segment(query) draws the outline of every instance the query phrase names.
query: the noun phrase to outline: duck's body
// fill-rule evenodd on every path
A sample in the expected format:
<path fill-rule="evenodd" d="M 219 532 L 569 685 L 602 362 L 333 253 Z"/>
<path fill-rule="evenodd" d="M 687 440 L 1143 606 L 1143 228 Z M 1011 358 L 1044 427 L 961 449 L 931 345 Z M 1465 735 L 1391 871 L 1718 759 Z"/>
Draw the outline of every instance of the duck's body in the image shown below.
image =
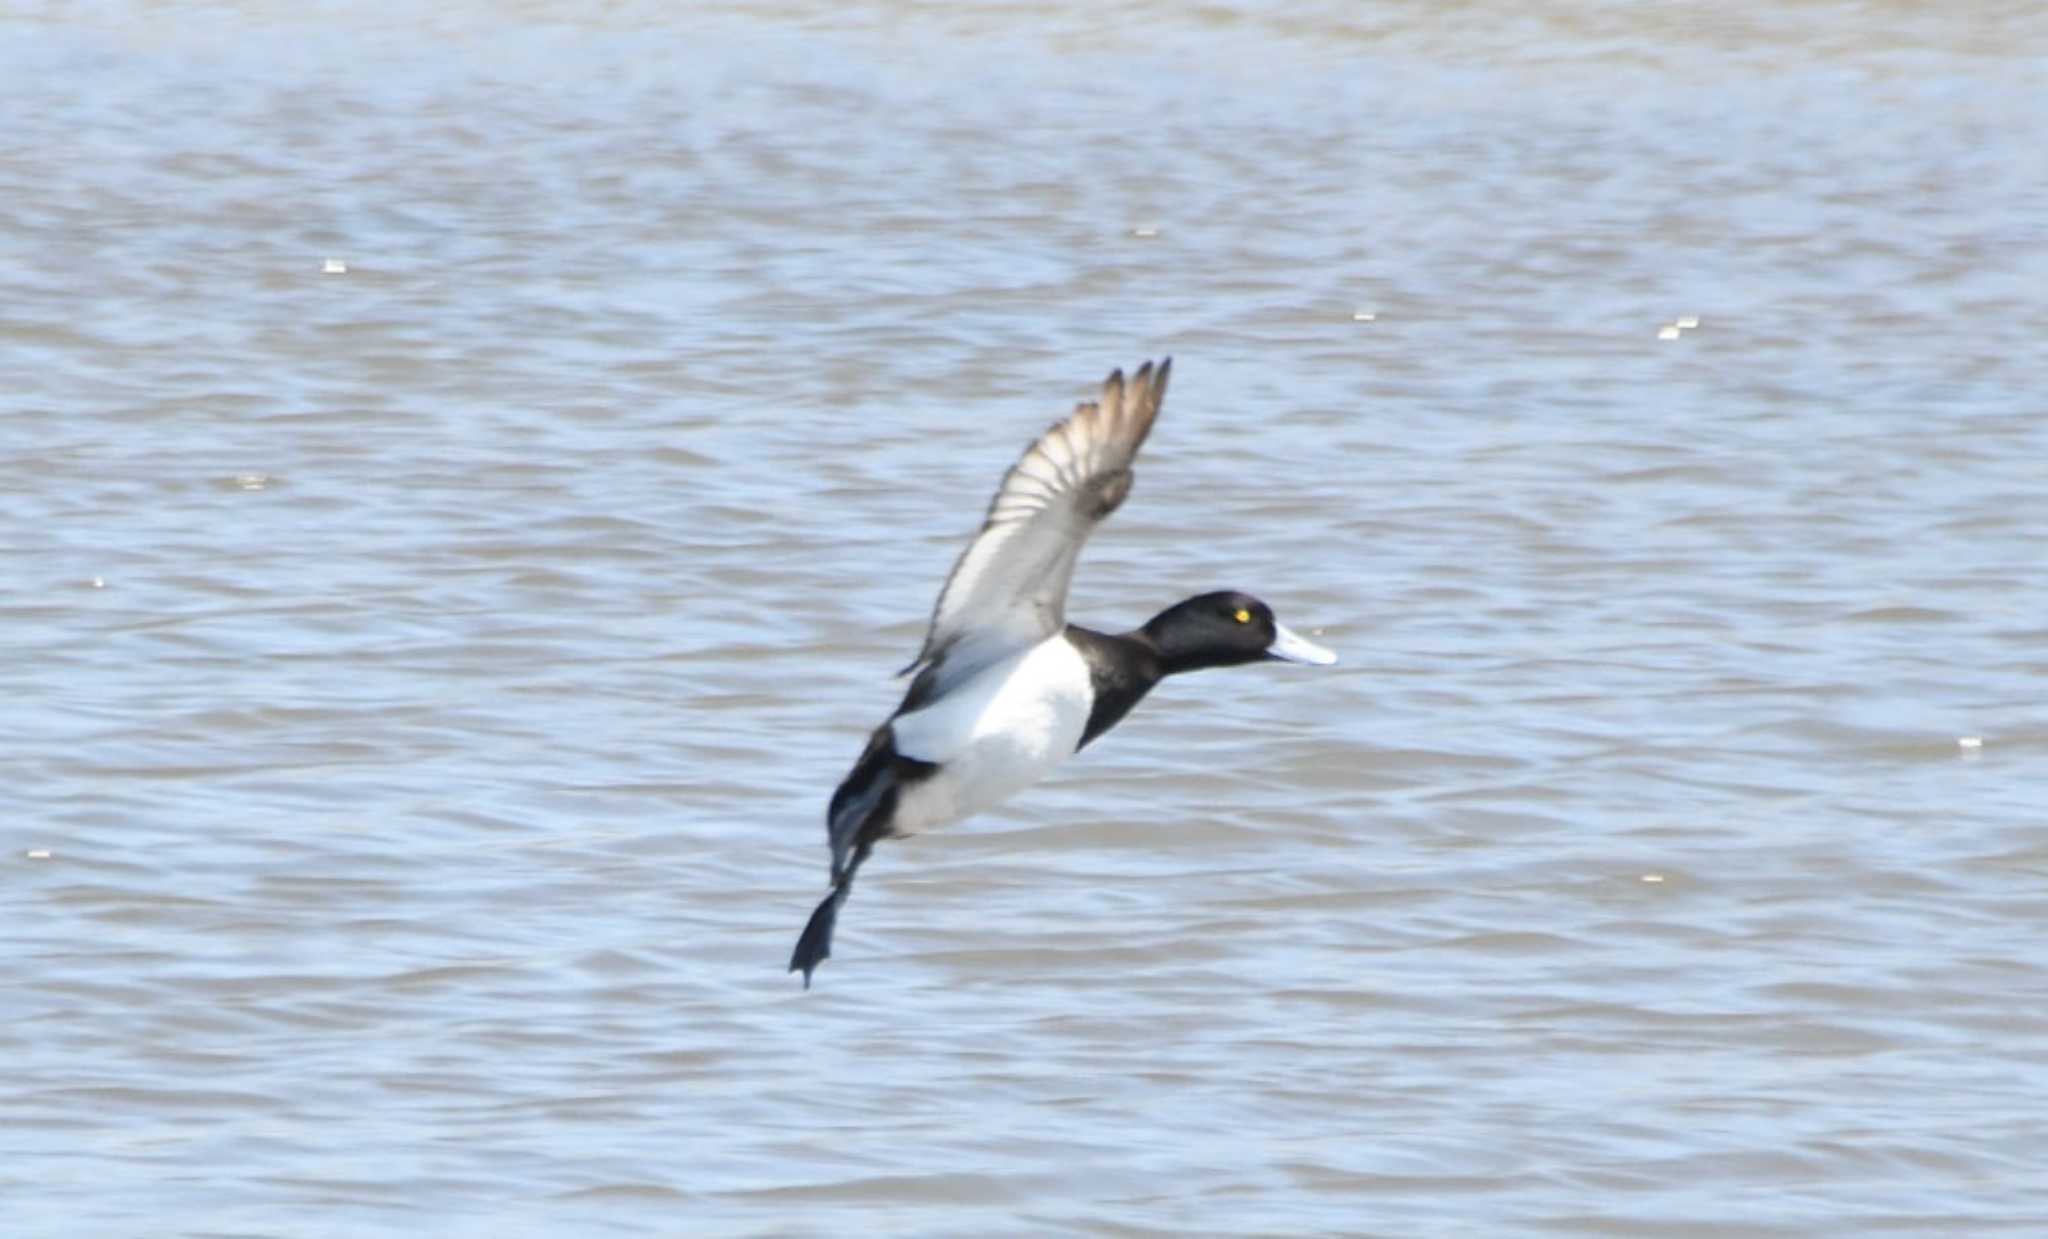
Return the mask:
<path fill-rule="evenodd" d="M 1189 598 L 1127 634 L 1107 634 L 1063 622 L 1067 585 L 1084 538 L 1128 495 L 1130 463 L 1158 413 L 1171 362 L 1139 369 L 1128 388 L 1120 371 L 1112 375 L 1098 404 L 1086 404 L 1042 437 L 1007 474 L 980 533 L 962 555 L 941 593 L 923 651 L 909 669 L 918 672 L 896 713 L 873 732 L 863 756 L 836 789 L 828 813 L 832 890 L 818 906 L 797 945 L 789 969 L 803 971 L 806 988 L 817 965 L 828 957 L 836 915 L 875 842 L 938 829 L 1001 803 L 1115 725 L 1166 674 L 1273 658 L 1327 664 L 1335 656 L 1279 626 L 1267 606 L 1248 595 L 1227 591 Z"/>
<path fill-rule="evenodd" d="M 1079 747 L 1093 704 L 1087 664 L 1064 635 L 1034 645 L 981 671 L 932 702 L 896 715 L 887 725 L 898 755 L 935 766 L 931 775 L 907 788 L 898 804 L 893 834 L 916 834 L 950 824 L 998 804 L 1050 772 Z"/>

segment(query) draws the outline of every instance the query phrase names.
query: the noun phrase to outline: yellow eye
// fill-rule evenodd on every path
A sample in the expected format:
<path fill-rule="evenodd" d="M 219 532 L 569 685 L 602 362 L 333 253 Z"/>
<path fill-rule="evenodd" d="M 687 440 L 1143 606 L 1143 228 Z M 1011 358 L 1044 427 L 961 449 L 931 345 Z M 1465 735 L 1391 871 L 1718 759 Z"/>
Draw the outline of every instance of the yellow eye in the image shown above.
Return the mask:
<path fill-rule="evenodd" d="M 1248 624 L 1252 618 L 1249 610 L 1241 608 L 1234 612 L 1234 617 L 1235 621 L 1241 624 Z"/>

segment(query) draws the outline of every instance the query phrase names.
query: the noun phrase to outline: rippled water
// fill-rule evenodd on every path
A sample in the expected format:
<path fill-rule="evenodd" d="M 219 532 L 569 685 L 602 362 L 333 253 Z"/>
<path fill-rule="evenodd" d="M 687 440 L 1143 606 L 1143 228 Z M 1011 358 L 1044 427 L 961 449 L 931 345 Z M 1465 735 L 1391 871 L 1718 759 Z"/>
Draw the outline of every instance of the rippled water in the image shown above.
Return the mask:
<path fill-rule="evenodd" d="M 0 1021 L 0 1221 L 9 1235 L 1182 1232 L 1698 1234 L 2041 1231 L 2048 1104 L 2048 631 L 2039 579 L 2048 524 L 2041 289 L 2048 286 L 2048 30 L 2031 6 L 1219 5 L 614 8 L 161 6 L 14 7 L 0 28 L 0 538 L 7 1019 Z M 1177 380 L 1134 496 L 1083 561 L 1075 617 L 1114 628 L 1197 589 L 1247 587 L 1346 656 L 1332 671 L 1255 667 L 1175 681 L 1061 775 L 973 825 L 878 852 L 811 993 L 781 969 L 825 877 L 822 803 L 896 693 L 938 581 L 1016 449 L 1110 369 L 1172 352 Z"/>

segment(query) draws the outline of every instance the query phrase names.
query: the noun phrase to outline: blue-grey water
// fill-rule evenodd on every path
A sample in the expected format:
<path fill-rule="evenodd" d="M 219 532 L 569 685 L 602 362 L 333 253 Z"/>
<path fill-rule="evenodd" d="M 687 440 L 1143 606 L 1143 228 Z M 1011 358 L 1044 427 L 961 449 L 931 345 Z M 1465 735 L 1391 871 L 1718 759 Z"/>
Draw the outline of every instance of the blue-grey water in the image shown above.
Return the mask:
<path fill-rule="evenodd" d="M 2048 1233 L 2048 345 L 2048 26 L 2034 4 L 1050 4 L 169 5 L 117 0 L 0 13 L 0 1063 L 0 1232 L 10 1236 L 958 1234 L 1782 1235 Z M 1113 367 L 1172 353 L 1176 382 L 1128 503 L 1083 559 L 1073 617 L 1115 628 L 1205 588 L 1249 588 L 1345 657 L 1333 670 L 1255 666 L 1173 682 L 1055 778 L 967 827 L 879 850 L 810 993 L 782 965 L 824 881 L 823 801 L 895 697 L 937 585 L 1014 453 Z"/>

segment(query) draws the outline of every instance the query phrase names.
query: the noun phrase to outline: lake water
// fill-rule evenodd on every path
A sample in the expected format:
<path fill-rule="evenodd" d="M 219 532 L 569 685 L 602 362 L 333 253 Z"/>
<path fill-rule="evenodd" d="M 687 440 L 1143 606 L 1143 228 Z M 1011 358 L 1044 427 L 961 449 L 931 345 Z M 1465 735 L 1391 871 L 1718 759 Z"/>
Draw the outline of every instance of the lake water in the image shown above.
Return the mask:
<path fill-rule="evenodd" d="M 2048 28 L 2035 5 L 1214 4 L 826 5 L 156 5 L 11 5 L 0 37 L 0 911 L 9 932 L 0 1036 L 0 1229 L 10 1236 L 928 1234 L 1822 1235 L 2048 1233 L 2048 406 Z M 1258 666 L 1175 680 L 1058 776 L 969 826 L 879 850 L 810 993 L 782 969 L 825 879 L 824 799 L 894 701 L 939 581 L 1016 451 L 1115 367 L 1172 353 L 1176 381 L 1131 499 L 1084 557 L 1071 614 L 1116 629 L 1199 590 L 1244 587 L 1345 657 L 1335 669 Z"/>

